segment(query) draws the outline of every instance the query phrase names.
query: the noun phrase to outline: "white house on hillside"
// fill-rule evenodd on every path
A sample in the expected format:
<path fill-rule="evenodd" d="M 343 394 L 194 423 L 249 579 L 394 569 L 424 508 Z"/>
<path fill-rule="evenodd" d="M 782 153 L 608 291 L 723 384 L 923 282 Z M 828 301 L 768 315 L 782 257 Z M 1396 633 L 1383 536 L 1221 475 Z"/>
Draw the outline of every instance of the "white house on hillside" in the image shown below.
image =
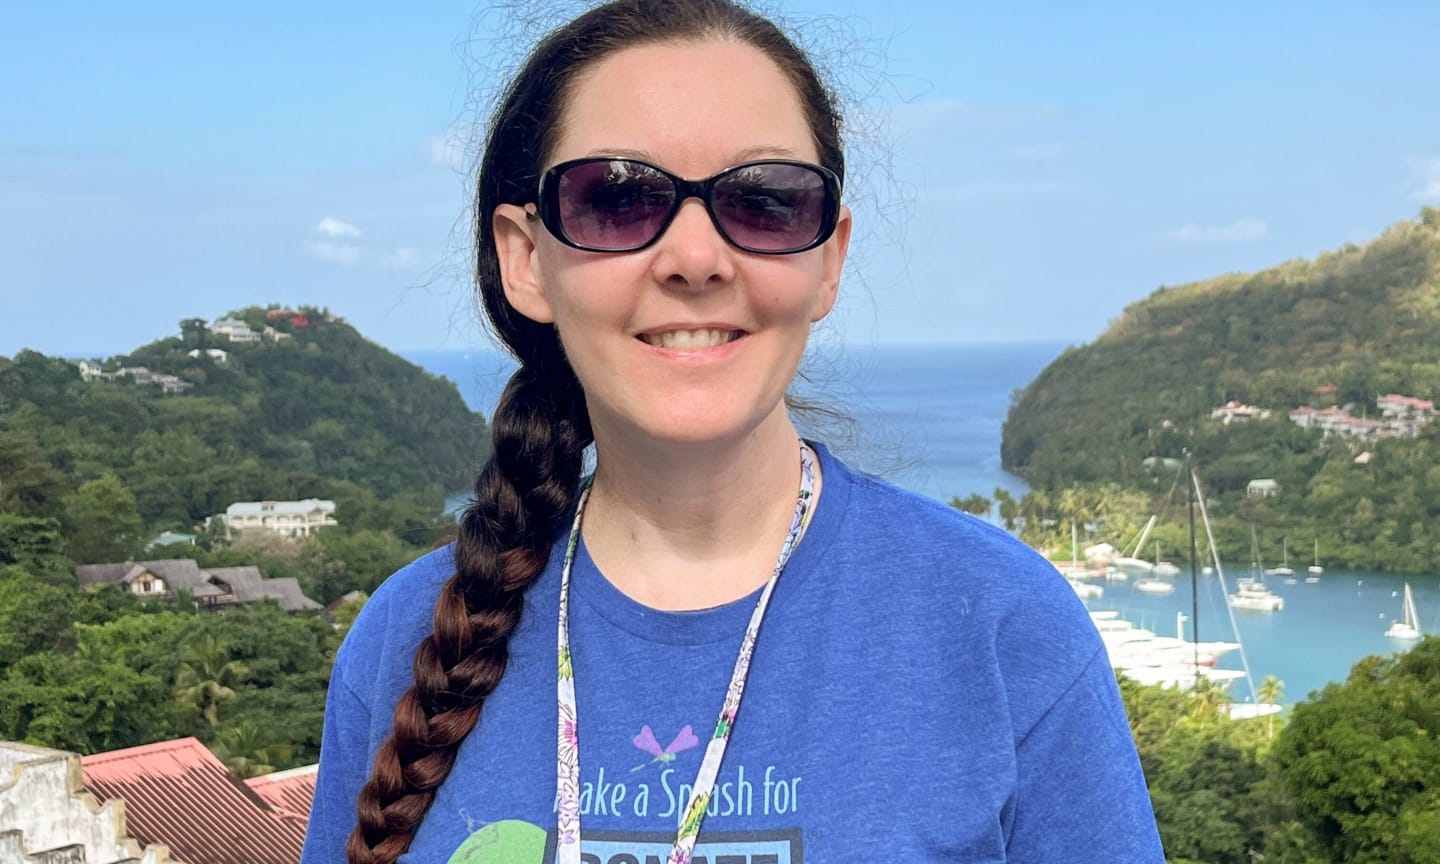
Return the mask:
<path fill-rule="evenodd" d="M 1252 479 L 1247 485 L 1247 497 L 1272 497 L 1278 494 L 1280 490 L 1280 486 L 1276 480 L 1268 478 Z"/>
<path fill-rule="evenodd" d="M 289 537 L 307 537 L 319 529 L 339 525 L 334 516 L 336 504 L 332 501 L 312 498 L 298 501 L 275 501 L 241 502 L 230 504 L 225 513 L 216 517 L 225 525 L 227 538 L 242 531 L 263 530 Z"/>
<path fill-rule="evenodd" d="M 261 338 L 260 334 L 252 330 L 246 322 L 237 319 L 226 318 L 218 320 L 211 324 L 209 329 L 212 334 L 226 336 L 233 343 L 259 342 Z"/>
<path fill-rule="evenodd" d="M 1212 411 L 1211 417 L 1220 420 L 1223 424 L 1228 425 L 1267 419 L 1270 415 L 1270 410 L 1246 405 L 1236 400 L 1232 400 L 1225 405 Z"/>

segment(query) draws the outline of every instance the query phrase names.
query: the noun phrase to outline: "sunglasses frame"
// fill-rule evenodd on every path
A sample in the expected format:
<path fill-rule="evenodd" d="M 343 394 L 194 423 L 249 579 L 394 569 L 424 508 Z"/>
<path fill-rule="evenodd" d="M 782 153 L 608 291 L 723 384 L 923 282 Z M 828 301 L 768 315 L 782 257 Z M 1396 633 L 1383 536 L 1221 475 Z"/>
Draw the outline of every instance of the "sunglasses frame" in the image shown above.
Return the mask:
<path fill-rule="evenodd" d="M 662 237 L 686 200 L 699 197 L 719 235 L 736 248 L 753 254 L 772 255 L 797 254 L 820 246 L 830 238 L 837 224 L 840 210 L 841 182 L 834 172 L 823 166 L 799 160 L 777 159 L 753 160 L 730 166 L 702 180 L 687 180 L 645 160 L 618 156 L 594 156 L 558 163 L 543 172 L 540 178 L 536 207 L 538 216 L 549 232 L 563 244 L 582 251 L 618 253 L 638 251 L 650 247 Z M 561 175 L 571 168 L 585 164 L 616 161 L 638 164 L 670 180 L 676 191 L 676 197 L 668 213 L 651 238 L 642 244 L 619 248 L 595 247 L 576 242 L 565 231 L 560 212 L 559 191 Z M 715 210 L 711 197 L 717 183 L 735 172 L 758 165 L 787 165 L 808 169 L 821 177 L 825 190 L 820 224 L 814 239 L 797 248 L 773 249 L 756 248 L 740 244 L 727 232 Z"/>

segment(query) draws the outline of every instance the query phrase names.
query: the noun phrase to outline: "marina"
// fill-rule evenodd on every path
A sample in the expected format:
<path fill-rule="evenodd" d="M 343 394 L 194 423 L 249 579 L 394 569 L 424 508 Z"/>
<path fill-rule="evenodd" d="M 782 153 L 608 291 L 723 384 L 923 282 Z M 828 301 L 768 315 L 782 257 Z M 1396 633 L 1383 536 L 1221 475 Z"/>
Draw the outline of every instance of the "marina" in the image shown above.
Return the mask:
<path fill-rule="evenodd" d="M 1327 569 L 1316 582 L 1273 580 L 1270 590 L 1283 602 L 1283 612 L 1258 612 L 1235 608 L 1233 628 L 1225 594 L 1215 574 L 1199 577 L 1200 642 L 1242 642 L 1255 686 L 1272 674 L 1286 685 L 1282 703 L 1295 703 L 1329 682 L 1342 682 L 1355 662 L 1368 655 L 1388 655 L 1412 647 L 1415 641 L 1386 636 L 1393 622 L 1403 621 L 1405 586 L 1408 580 L 1421 632 L 1440 635 L 1440 590 L 1434 578 Z M 1191 615 L 1191 593 L 1188 573 L 1174 580 L 1175 591 L 1161 596 L 1136 589 L 1133 583 L 1105 582 L 1103 594 L 1083 600 L 1088 609 L 1106 619 L 1127 622 L 1134 627 L 1170 637 L 1176 630 L 1176 614 Z M 1239 651 L 1230 651 L 1216 658 L 1213 669 L 1242 671 Z M 1250 701 L 1249 684 L 1237 678 L 1228 688 L 1228 694 L 1240 704 Z M 1226 582 L 1231 592 L 1236 590 L 1236 579 L 1227 571 Z M 1184 626 L 1186 640 L 1193 638 L 1188 620 Z"/>

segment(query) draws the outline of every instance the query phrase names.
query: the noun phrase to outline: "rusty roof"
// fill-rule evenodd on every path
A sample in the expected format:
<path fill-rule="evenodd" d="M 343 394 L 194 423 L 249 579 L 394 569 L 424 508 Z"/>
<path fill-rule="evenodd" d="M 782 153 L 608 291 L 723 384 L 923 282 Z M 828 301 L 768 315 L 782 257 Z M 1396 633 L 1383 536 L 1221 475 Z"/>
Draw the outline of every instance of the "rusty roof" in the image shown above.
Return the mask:
<path fill-rule="evenodd" d="M 81 757 L 85 786 L 101 802 L 119 797 L 125 801 L 128 832 L 143 844 L 165 844 L 174 856 L 190 864 L 297 864 L 305 832 L 304 820 L 278 811 L 225 767 L 202 743 L 192 737 Z"/>
<path fill-rule="evenodd" d="M 248 779 L 245 784 L 268 802 L 275 812 L 288 819 L 295 819 L 303 827 L 308 821 L 317 780 L 318 764 L 306 766 Z"/>

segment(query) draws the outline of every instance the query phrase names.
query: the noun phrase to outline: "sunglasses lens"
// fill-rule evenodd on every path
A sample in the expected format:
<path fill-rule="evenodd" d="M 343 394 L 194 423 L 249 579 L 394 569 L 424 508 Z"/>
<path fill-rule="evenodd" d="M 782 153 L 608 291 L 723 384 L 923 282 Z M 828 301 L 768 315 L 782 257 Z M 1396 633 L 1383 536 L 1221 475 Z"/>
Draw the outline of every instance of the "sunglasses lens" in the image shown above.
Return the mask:
<path fill-rule="evenodd" d="M 670 179 L 643 163 L 627 160 L 611 159 L 579 163 L 565 170 L 558 179 L 558 211 L 564 233 L 573 242 L 592 249 L 621 250 L 642 246 L 655 237 L 665 223 L 674 204 L 676 190 Z"/>
<path fill-rule="evenodd" d="M 713 213 L 733 242 L 742 247 L 757 251 L 780 252 L 804 248 L 816 240 L 823 227 L 829 191 L 821 174 L 807 166 L 784 163 L 757 163 L 739 167 L 716 182 L 712 197 Z"/>

